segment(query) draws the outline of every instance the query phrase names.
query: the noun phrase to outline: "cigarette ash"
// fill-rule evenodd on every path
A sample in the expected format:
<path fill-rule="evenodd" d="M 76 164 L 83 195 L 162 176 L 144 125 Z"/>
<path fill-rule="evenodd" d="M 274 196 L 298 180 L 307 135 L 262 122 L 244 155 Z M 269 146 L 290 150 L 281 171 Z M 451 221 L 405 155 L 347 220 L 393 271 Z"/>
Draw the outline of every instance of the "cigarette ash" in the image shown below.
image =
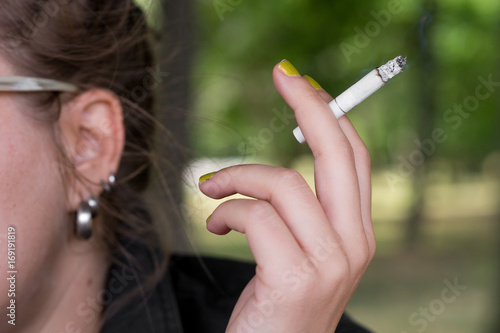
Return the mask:
<path fill-rule="evenodd" d="M 403 71 L 405 64 L 406 66 L 407 57 L 404 58 L 401 56 L 396 57 L 396 58 L 377 68 L 378 73 L 382 80 L 386 83 L 395 76 Z"/>

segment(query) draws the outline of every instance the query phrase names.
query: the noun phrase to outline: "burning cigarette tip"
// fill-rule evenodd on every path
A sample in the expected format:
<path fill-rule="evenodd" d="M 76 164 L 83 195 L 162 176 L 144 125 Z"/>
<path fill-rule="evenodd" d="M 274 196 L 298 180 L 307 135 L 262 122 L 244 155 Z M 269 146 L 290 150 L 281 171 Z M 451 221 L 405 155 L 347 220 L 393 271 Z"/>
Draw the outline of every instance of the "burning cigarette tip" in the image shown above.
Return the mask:
<path fill-rule="evenodd" d="M 407 62 L 407 58 L 405 57 L 403 58 L 402 56 L 398 56 L 396 59 L 397 64 L 399 65 L 402 70 L 405 66 Z"/>
<path fill-rule="evenodd" d="M 403 71 L 407 61 L 406 57 L 399 56 L 381 66 L 376 69 L 383 82 L 386 83 L 395 76 Z"/>

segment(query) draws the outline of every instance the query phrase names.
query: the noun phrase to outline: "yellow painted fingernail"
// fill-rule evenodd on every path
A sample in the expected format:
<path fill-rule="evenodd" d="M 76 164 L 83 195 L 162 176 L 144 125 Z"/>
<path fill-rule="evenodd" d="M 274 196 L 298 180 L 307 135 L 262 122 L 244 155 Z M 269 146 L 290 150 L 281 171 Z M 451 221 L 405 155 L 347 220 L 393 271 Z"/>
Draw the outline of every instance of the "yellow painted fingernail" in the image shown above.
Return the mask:
<path fill-rule="evenodd" d="M 281 72 L 288 76 L 300 76 L 300 74 L 297 70 L 291 63 L 291 62 L 285 59 L 283 61 L 282 60 L 278 66 L 278 67 Z"/>
<path fill-rule="evenodd" d="M 319 83 L 311 77 L 307 75 L 304 76 L 314 88 L 319 90 L 323 89 Z"/>
<path fill-rule="evenodd" d="M 203 183 L 212 177 L 216 172 L 212 172 L 207 174 L 206 174 L 200 177 L 199 179 L 199 183 L 201 184 Z"/>
<path fill-rule="evenodd" d="M 210 214 L 206 220 L 206 222 L 209 222 L 211 218 L 212 214 L 211 215 Z"/>

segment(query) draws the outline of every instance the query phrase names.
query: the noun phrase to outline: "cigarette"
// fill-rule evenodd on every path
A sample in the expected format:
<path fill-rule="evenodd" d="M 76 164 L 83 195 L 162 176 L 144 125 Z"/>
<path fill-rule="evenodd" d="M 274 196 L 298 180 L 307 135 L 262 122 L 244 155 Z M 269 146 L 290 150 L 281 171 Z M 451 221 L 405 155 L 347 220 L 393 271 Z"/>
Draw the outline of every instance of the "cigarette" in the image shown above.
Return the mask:
<path fill-rule="evenodd" d="M 361 79 L 328 104 L 336 117 L 339 118 L 355 107 L 386 84 L 392 78 L 403 71 L 403 69 L 406 64 L 406 58 L 399 56 L 394 59 L 379 67 L 373 70 Z M 294 136 L 303 145 L 306 141 L 300 128 L 296 127 L 293 132 Z"/>

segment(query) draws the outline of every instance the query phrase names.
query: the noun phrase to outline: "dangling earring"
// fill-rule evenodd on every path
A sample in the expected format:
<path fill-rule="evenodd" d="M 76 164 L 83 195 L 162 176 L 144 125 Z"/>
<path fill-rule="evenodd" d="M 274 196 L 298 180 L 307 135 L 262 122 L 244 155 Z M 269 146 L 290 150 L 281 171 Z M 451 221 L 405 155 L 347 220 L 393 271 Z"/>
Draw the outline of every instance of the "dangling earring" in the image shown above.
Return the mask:
<path fill-rule="evenodd" d="M 98 209 L 98 201 L 94 197 L 90 197 L 87 201 L 82 201 L 76 214 L 75 225 L 75 235 L 77 238 L 87 240 L 92 236 L 92 223 L 93 219 L 97 217 Z M 101 182 L 103 189 L 107 192 L 111 192 L 111 187 L 115 185 L 116 181 L 116 177 L 113 173 L 108 177 L 108 182 L 104 181 Z"/>
<path fill-rule="evenodd" d="M 95 198 L 91 197 L 88 201 L 82 201 L 76 214 L 75 227 L 74 233 L 77 238 L 87 240 L 92 236 L 92 220 L 97 216 L 98 208 L 98 203 Z"/>
<path fill-rule="evenodd" d="M 109 177 L 107 182 L 103 180 L 102 182 L 101 180 L 101 184 L 105 192 L 110 192 L 112 187 L 116 184 L 116 178 L 115 174 L 111 173 Z"/>

